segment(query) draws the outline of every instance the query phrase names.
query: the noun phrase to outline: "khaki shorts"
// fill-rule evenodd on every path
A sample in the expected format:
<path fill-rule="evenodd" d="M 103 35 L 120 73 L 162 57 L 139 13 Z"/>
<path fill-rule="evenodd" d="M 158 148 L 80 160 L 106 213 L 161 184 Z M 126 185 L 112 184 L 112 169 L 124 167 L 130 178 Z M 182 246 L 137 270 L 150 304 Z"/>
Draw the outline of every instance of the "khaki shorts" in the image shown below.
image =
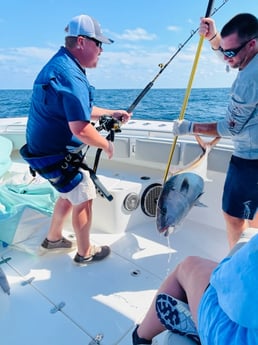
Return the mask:
<path fill-rule="evenodd" d="M 86 201 L 88 201 L 96 198 L 96 189 L 94 184 L 90 177 L 90 175 L 88 171 L 80 171 L 83 175 L 83 179 L 82 180 L 74 189 L 69 192 L 65 193 L 60 193 L 60 197 L 64 199 L 66 199 L 70 201 L 72 205 L 78 205 Z"/>

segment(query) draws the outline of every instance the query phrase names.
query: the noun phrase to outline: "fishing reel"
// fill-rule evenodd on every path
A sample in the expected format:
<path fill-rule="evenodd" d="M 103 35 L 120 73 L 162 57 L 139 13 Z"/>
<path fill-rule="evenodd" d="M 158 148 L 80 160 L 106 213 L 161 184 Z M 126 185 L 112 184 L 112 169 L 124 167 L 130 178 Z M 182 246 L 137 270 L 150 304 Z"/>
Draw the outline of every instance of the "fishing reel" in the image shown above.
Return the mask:
<path fill-rule="evenodd" d="M 107 115 L 104 115 L 99 118 L 99 122 L 100 126 L 97 128 L 100 130 L 104 130 L 108 132 L 112 131 L 117 132 L 121 132 L 120 125 L 120 121 L 112 117 Z"/>
<path fill-rule="evenodd" d="M 112 117 L 107 115 L 104 115 L 99 118 L 99 125 L 96 129 L 99 131 L 104 130 L 108 132 L 110 132 L 109 133 L 106 138 L 106 139 L 111 141 L 112 143 L 114 140 L 115 132 L 121 132 L 120 125 L 120 121 Z M 98 148 L 96 154 L 94 164 L 93 171 L 94 175 L 96 172 L 100 156 L 102 149 Z M 102 190 L 103 192 L 103 187 Z"/>

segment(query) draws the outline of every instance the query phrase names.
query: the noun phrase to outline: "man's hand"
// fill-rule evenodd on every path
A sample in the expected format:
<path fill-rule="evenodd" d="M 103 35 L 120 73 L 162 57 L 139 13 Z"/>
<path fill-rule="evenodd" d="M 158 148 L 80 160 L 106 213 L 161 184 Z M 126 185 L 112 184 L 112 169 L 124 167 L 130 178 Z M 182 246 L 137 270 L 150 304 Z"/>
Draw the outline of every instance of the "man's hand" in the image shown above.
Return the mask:
<path fill-rule="evenodd" d="M 101 108 L 96 106 L 93 106 L 91 116 L 91 120 L 93 121 L 97 121 L 99 118 L 100 117 L 104 115 L 110 116 L 124 123 L 128 122 L 133 114 L 132 113 L 128 113 L 126 110 L 122 110 L 118 109 L 119 110 L 113 110 L 105 108 Z"/>
<path fill-rule="evenodd" d="M 111 116 L 120 121 L 123 123 L 125 123 L 129 121 L 132 115 L 132 113 L 128 113 L 127 111 L 123 110 L 115 110 Z"/>
<path fill-rule="evenodd" d="M 193 134 L 193 122 L 185 120 L 175 120 L 174 122 L 173 120 L 173 125 L 172 132 L 174 136 L 178 136 L 182 135 Z"/>
<path fill-rule="evenodd" d="M 211 18 L 201 18 L 199 29 L 199 34 L 209 41 L 211 41 L 216 38 L 217 33 L 218 33 L 216 28 L 215 21 Z"/>

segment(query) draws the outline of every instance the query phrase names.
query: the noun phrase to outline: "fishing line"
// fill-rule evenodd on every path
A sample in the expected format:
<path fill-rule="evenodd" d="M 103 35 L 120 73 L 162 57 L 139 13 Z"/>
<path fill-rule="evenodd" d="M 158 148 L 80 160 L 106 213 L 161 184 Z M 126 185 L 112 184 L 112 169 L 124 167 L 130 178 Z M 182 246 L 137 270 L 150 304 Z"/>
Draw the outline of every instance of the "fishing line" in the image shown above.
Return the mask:
<path fill-rule="evenodd" d="M 160 69 L 158 73 L 155 76 L 146 86 L 140 93 L 127 110 L 127 112 L 131 113 L 142 99 L 152 87 L 157 79 L 161 74 L 173 60 L 178 54 L 199 30 L 199 26 L 197 29 L 191 31 L 190 36 L 181 44 L 179 44 L 179 46 L 177 50 L 165 64 L 159 64 Z M 206 17 L 211 17 L 221 9 L 229 0 L 223 0 L 222 4 L 217 8 L 214 8 L 211 14 L 210 15 L 206 15 Z M 206 14 L 208 13 L 208 9 L 210 13 L 211 12 L 211 8 L 207 8 Z"/>
<path fill-rule="evenodd" d="M 195 57 L 187 87 L 181 111 L 179 116 L 179 120 L 183 120 L 188 101 L 190 94 L 193 81 L 200 55 L 204 39 L 204 36 L 200 36 L 200 37 Z M 173 156 L 175 150 L 178 137 L 176 136 L 175 136 L 172 144 L 167 164 L 163 180 L 164 184 L 166 182 L 169 170 Z M 210 17 L 210 13 L 213 6 L 213 4 L 214 0 L 209 0 L 208 6 L 206 12 L 205 17 Z M 228 0 L 227 0 L 223 2 L 223 4 L 219 7 L 221 8 Z"/>

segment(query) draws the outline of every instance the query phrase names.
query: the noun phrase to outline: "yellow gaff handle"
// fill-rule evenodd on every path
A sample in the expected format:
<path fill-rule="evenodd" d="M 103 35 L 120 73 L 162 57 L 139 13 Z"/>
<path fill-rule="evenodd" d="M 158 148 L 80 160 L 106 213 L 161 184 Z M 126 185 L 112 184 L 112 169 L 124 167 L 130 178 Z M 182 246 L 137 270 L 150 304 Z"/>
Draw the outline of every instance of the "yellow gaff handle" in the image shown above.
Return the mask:
<path fill-rule="evenodd" d="M 200 38 L 195 57 L 192 69 L 188 83 L 184 99 L 179 118 L 179 120 L 183 120 L 188 102 L 194 77 L 197 67 L 202 47 L 204 39 L 204 37 L 200 35 Z M 163 180 L 163 183 L 165 183 L 167 179 L 168 174 L 171 163 L 175 149 L 177 141 L 178 136 L 175 136 L 170 150 L 169 157 Z"/>
<path fill-rule="evenodd" d="M 180 115 L 179 120 L 182 120 L 184 117 L 185 111 L 188 101 L 192 84 L 194 76 L 197 66 L 202 46 L 204 38 L 203 36 L 200 36 L 199 42 L 193 65 L 188 84 L 183 104 Z M 172 160 L 176 145 L 177 140 L 177 136 L 175 136 L 171 148 L 167 165 L 165 172 L 164 179 L 164 184 L 166 181 L 169 170 L 170 165 Z M 205 15 L 205 17 L 209 17 L 211 14 L 214 1 L 215 0 L 209 0 Z"/>

